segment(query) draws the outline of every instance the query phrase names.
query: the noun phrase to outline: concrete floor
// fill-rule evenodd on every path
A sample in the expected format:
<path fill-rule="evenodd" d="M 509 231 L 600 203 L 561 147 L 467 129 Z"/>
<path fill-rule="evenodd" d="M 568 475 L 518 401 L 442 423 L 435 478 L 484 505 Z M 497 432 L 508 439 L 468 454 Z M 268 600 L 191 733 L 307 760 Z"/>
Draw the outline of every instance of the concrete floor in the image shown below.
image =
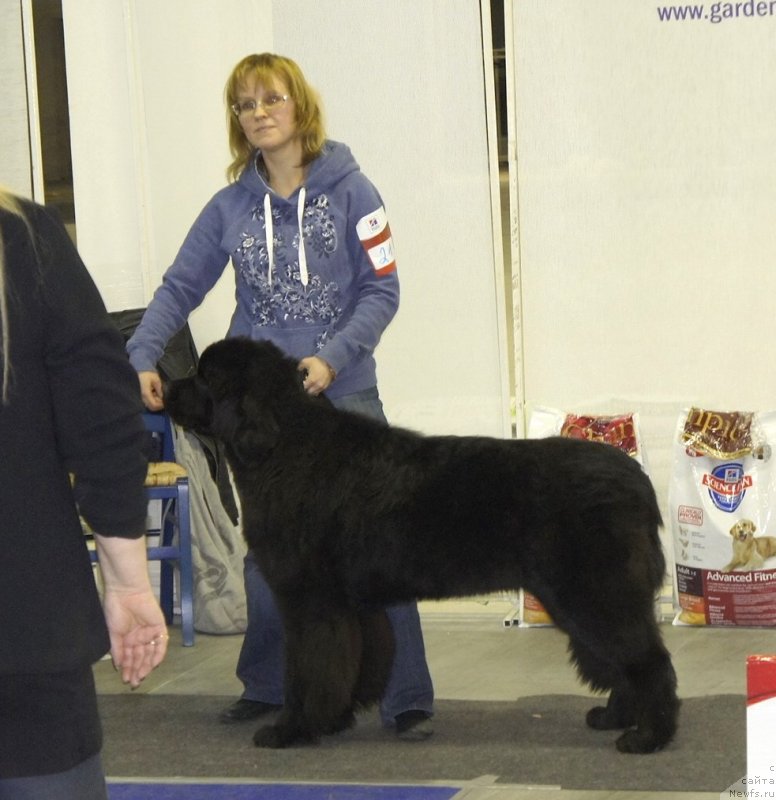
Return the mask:
<path fill-rule="evenodd" d="M 584 692 L 567 660 L 565 637 L 553 628 L 506 628 L 502 622 L 513 608 L 506 600 L 424 603 L 420 605 L 429 666 L 438 699 L 511 700 L 521 696 L 556 693 L 580 694 Z M 776 630 L 681 628 L 666 624 L 663 632 L 678 674 L 680 695 L 686 698 L 708 694 L 746 693 L 745 661 L 749 654 L 776 652 Z M 240 695 L 241 685 L 233 675 L 242 636 L 217 636 L 197 634 L 195 647 L 180 647 L 180 628 L 171 629 L 171 643 L 166 661 L 137 691 L 170 694 L 223 694 L 225 706 Z M 488 782 L 487 777 L 463 788 L 456 799 L 475 800 L 670 800 L 718 800 L 719 793 L 593 792 L 565 791 L 557 787 L 507 786 Z M 126 692 L 108 661 L 94 667 L 99 693 Z"/>

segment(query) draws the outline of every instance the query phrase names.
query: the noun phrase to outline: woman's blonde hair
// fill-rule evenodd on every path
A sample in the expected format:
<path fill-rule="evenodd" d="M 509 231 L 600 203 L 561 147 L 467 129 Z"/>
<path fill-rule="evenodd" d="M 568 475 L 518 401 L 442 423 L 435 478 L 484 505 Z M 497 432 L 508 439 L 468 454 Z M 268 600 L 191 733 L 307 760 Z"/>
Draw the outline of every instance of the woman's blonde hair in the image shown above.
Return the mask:
<path fill-rule="evenodd" d="M 299 66 L 289 58 L 270 53 L 246 55 L 233 69 L 226 83 L 225 92 L 229 146 L 233 159 L 226 172 L 229 181 L 235 181 L 253 159 L 256 150 L 246 138 L 237 116 L 232 112 L 231 107 L 236 101 L 239 90 L 250 81 L 267 85 L 272 83 L 274 79 L 280 80 L 287 87 L 289 96 L 294 102 L 296 114 L 295 120 L 302 149 L 302 165 L 308 164 L 320 154 L 326 138 L 321 103 L 316 92 L 307 81 Z"/>
<path fill-rule="evenodd" d="M 0 396 L 3 403 L 7 401 L 9 383 L 10 379 L 9 343 L 8 297 L 5 276 L 5 252 L 2 233 L 2 228 L 0 228 L 0 355 L 2 361 L 2 392 Z M 17 198 L 4 188 L 0 186 L 0 211 L 5 211 L 24 218 L 23 212 Z"/>

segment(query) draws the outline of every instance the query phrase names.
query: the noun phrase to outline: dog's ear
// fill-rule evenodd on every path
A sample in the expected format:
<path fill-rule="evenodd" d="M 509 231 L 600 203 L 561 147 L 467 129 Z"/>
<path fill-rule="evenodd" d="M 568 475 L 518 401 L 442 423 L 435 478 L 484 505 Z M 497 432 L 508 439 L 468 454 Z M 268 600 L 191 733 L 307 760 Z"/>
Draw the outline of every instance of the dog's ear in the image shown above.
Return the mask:
<path fill-rule="evenodd" d="M 281 430 L 274 416 L 265 408 L 261 408 L 251 397 L 246 397 L 241 400 L 227 399 L 215 404 L 212 422 L 213 433 L 224 442 L 241 462 L 247 463 L 260 457 L 261 453 L 272 448 L 277 442 Z"/>

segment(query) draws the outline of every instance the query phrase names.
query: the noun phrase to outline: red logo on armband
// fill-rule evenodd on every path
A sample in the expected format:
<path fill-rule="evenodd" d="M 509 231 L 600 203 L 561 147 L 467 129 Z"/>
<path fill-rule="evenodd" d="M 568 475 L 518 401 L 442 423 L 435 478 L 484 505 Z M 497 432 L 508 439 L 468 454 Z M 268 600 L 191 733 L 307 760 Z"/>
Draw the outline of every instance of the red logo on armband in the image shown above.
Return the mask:
<path fill-rule="evenodd" d="M 396 269 L 395 257 L 391 232 L 383 206 L 359 220 L 356 227 L 359 239 L 373 267 L 378 274 L 383 275 L 392 272 Z"/>

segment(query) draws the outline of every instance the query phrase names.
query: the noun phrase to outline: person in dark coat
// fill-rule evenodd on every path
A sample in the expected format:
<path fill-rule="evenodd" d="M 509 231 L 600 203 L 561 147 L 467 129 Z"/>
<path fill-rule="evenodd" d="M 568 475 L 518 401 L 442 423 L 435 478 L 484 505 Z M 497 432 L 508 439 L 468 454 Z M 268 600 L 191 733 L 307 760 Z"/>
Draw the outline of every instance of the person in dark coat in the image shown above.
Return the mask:
<path fill-rule="evenodd" d="M 103 743 L 91 665 L 109 651 L 123 681 L 134 688 L 164 659 L 168 638 L 164 618 L 150 585 L 146 561 L 145 524 L 147 501 L 143 485 L 147 467 L 136 373 L 128 363 L 121 336 L 110 320 L 96 288 L 62 224 L 49 210 L 0 190 L 0 444 L 0 800 L 104 800 L 108 797 L 99 753 Z M 102 602 L 98 594 L 79 513 L 94 532 L 104 586 Z"/>

